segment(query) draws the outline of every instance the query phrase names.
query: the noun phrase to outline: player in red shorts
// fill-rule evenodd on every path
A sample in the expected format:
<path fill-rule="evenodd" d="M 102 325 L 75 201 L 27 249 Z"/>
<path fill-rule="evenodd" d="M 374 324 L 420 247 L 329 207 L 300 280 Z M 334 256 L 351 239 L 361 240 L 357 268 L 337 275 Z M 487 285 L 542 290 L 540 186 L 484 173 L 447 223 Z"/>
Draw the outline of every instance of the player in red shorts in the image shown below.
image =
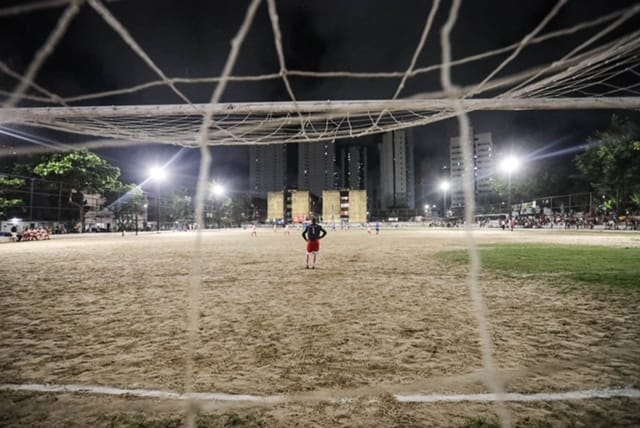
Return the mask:
<path fill-rule="evenodd" d="M 326 236 L 327 232 L 321 225 L 317 224 L 316 219 L 312 217 L 312 222 L 303 229 L 302 236 L 307 243 L 306 248 L 306 268 L 314 269 L 317 260 L 317 256 L 320 246 L 319 241 Z M 310 264 L 311 255 L 313 255 L 313 262 Z"/>

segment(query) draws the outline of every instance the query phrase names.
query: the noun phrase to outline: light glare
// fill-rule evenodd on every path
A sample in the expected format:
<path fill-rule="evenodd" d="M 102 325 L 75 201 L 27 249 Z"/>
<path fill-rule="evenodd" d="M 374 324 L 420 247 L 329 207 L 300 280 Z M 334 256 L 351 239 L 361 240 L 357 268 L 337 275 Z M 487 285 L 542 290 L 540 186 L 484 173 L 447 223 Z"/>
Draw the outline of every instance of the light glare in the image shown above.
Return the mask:
<path fill-rule="evenodd" d="M 222 196 L 225 192 L 225 190 L 223 186 L 219 184 L 217 184 L 213 186 L 212 193 L 216 196 Z"/>
<path fill-rule="evenodd" d="M 510 155 L 505 158 L 502 161 L 500 165 L 500 169 L 505 172 L 510 174 L 516 170 L 517 170 L 520 164 L 520 162 L 518 158 L 514 155 Z"/>
<path fill-rule="evenodd" d="M 150 175 L 152 179 L 159 181 L 163 181 L 166 177 L 167 176 L 166 172 L 163 168 L 159 167 L 155 166 L 157 167 L 152 167 L 150 170 Z"/>

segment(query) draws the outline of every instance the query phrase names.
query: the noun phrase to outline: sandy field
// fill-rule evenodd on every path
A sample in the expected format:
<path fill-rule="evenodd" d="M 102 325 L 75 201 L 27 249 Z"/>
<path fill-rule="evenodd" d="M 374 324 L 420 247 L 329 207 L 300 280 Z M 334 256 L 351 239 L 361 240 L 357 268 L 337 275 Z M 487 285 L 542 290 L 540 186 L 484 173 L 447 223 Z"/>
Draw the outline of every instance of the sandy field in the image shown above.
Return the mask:
<path fill-rule="evenodd" d="M 0 244 L 0 384 L 92 385 L 119 388 L 184 392 L 187 348 L 188 294 L 194 269 L 200 271 L 199 330 L 194 361 L 195 391 L 285 397 L 277 403 L 233 403 L 210 400 L 198 403 L 203 420 L 211 426 L 300 427 L 346 426 L 449 427 L 469 426 L 476 419 L 496 421 L 495 403 L 400 403 L 393 394 L 459 394 L 486 393 L 478 334 L 467 283 L 467 266 L 453 266 L 435 255 L 441 251 L 465 248 L 462 231 L 415 229 L 383 230 L 378 237 L 361 230 L 331 231 L 322 244 L 318 269 L 304 270 L 304 242 L 295 229 L 290 236 L 260 228 L 256 238 L 247 230 L 210 231 L 202 233 L 203 264 L 194 259 L 194 232 L 57 237 L 49 241 Z M 535 393 L 631 387 L 640 388 L 640 292 L 631 291 L 604 292 L 577 286 L 561 278 L 508 277 L 482 272 L 480 279 L 497 363 L 508 392 Z M 186 402 L 170 399 L 78 393 L 35 392 L 0 390 L 0 426 L 124 426 L 134 419 L 179 421 Z M 640 397 L 507 403 L 515 426 L 640 426 Z M 627 233 L 493 230 L 474 233 L 477 242 L 539 242 L 640 247 L 640 234 Z"/>

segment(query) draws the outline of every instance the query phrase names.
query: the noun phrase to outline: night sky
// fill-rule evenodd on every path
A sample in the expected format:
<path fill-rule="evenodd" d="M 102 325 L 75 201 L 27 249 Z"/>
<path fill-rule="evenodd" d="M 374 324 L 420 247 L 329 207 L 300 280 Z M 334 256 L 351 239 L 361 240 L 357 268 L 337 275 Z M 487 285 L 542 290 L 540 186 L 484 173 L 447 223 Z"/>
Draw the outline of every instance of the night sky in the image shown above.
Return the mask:
<path fill-rule="evenodd" d="M 324 0 L 320 1 L 281 0 L 277 3 L 287 65 L 289 70 L 381 72 L 406 70 L 431 8 L 431 1 Z M 220 75 L 231 42 L 243 18 L 249 1 L 123 0 L 103 2 L 168 77 L 199 77 Z M 158 79 L 91 7 L 86 4 L 36 77 L 37 83 L 58 95 L 71 96 L 127 87 Z M 607 125 L 613 111 L 583 111 L 505 112 L 477 112 L 470 115 L 475 132 L 492 132 L 497 150 L 548 153 L 585 144 L 587 137 Z M 516 43 L 540 23 L 557 1 L 465 0 L 452 36 L 453 58 L 457 59 Z M 19 73 L 23 73 L 56 24 L 64 6 L 11 16 L 0 16 L 0 61 Z M 161 163 L 176 155 L 171 167 L 174 175 L 188 182 L 198 169 L 198 150 L 148 144 L 130 149 L 106 149 L 99 153 L 122 169 L 124 181 L 143 181 L 150 163 Z M 327 79 L 291 77 L 293 88 L 298 100 L 389 99 L 394 93 L 400 79 Z M 232 74 L 241 76 L 279 72 L 279 68 L 266 2 L 263 2 Z M 452 119 L 416 129 L 416 157 L 420 166 L 418 180 L 428 183 L 436 181 L 439 168 L 448 161 L 448 139 L 458 135 L 457 122 Z M 602 26 L 529 47 L 497 76 L 504 76 L 556 60 L 603 28 Z M 541 33 L 557 30 L 639 3 L 620 0 L 570 0 Z M 213 147 L 212 177 L 222 177 L 239 191 L 248 188 L 248 148 Z M 228 85 L 223 102 L 264 101 L 289 101 L 281 79 Z M 106 105 L 183 103 L 168 88 L 156 88 L 87 102 L 78 105 Z M 445 0 L 441 5 L 427 43 L 418 60 L 418 67 L 441 63 L 440 32 L 452 4 Z M 480 82 L 507 56 L 503 55 L 453 68 L 453 83 L 462 86 Z M 400 97 L 441 90 L 439 72 L 431 72 L 410 80 Z M 208 102 L 215 87 L 211 84 L 178 86 L 193 103 Z M 602 40 L 610 40 L 640 28 L 640 19 L 637 15 Z M 17 82 L 0 71 L 0 101 L 5 101 Z M 63 142 L 79 138 L 30 128 L 29 133 Z M 567 165 L 576 153 L 544 158 L 551 164 Z M 0 143 L 16 145 L 32 144 L 0 134 Z M 0 1 L 0 11 L 26 1 Z M 638 112 L 620 112 L 639 119 Z M 22 107 L 38 104 L 23 100 Z"/>

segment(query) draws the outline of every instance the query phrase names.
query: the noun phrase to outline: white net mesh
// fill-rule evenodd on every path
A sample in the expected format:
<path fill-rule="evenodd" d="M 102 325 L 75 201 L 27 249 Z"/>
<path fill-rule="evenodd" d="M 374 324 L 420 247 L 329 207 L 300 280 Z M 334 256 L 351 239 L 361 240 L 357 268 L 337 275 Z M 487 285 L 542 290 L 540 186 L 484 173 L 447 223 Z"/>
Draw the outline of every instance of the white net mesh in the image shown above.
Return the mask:
<path fill-rule="evenodd" d="M 270 4 L 269 9 L 280 70 L 272 74 L 234 77 L 231 72 L 221 77 L 186 78 L 168 77 L 143 50 L 109 10 L 101 2 L 91 1 L 81 7 L 92 7 L 159 79 L 132 87 L 69 97 L 50 92 L 36 83 L 38 71 L 59 42 L 80 7 L 78 2 L 55 1 L 0 10 L 0 17 L 31 11 L 39 7 L 67 5 L 57 25 L 24 73 L 19 73 L 0 61 L 0 71 L 18 82 L 12 90 L 5 89 L 1 92 L 5 97 L 0 115 L 0 124 L 7 126 L 25 125 L 136 143 L 159 143 L 199 146 L 196 140 L 205 111 L 212 111 L 211 123 L 205 137 L 207 144 L 237 145 L 319 141 L 358 137 L 427 124 L 454 116 L 455 110 L 450 99 L 441 93 L 417 93 L 406 99 L 398 99 L 407 81 L 442 68 L 442 64 L 417 69 L 416 62 L 433 24 L 433 17 L 440 5 L 437 1 L 431 10 L 409 67 L 404 71 L 379 73 L 331 72 L 287 70 L 275 5 Z M 564 29 L 542 34 L 545 27 L 565 2 L 558 2 L 541 23 L 518 43 L 500 49 L 449 62 L 452 68 L 484 59 L 509 54 L 496 68 L 477 84 L 456 90 L 456 98 L 462 101 L 463 111 L 490 110 L 620 108 L 637 109 L 640 105 L 638 89 L 640 32 L 636 31 L 612 39 L 605 37 L 636 16 L 640 9 L 637 5 Z M 394 94 L 390 99 L 369 101 L 339 100 L 303 102 L 296 99 L 290 79 L 296 77 L 319 79 L 401 79 Z M 192 104 L 179 88 L 206 83 L 249 82 L 269 81 L 281 78 L 291 102 Z M 508 76 L 496 77 L 526 48 L 587 29 L 598 30 L 568 53 L 554 60 Z M 131 94 L 163 85 L 186 103 L 182 105 L 151 105 L 95 107 L 71 107 L 75 103 L 99 102 L 115 95 Z M 47 104 L 46 108 L 12 108 L 23 100 L 32 105 Z M 488 98 L 477 98 L 486 93 L 493 94 Z"/>

